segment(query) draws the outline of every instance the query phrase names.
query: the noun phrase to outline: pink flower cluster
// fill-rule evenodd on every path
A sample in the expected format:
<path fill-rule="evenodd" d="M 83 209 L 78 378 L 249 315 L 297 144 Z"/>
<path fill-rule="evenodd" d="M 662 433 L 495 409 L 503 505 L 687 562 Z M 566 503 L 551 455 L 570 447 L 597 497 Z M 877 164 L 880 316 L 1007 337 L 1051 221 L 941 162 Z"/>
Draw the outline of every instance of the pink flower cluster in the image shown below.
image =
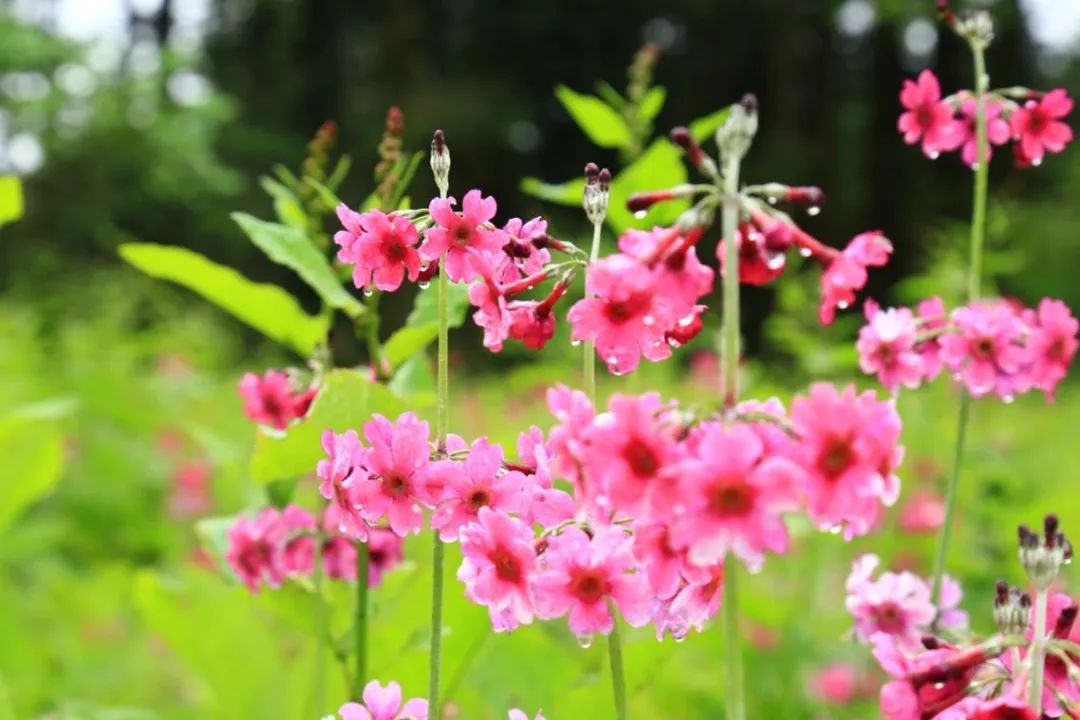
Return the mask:
<path fill-rule="evenodd" d="M 341 720 L 428 720 L 428 700 L 415 698 L 404 701 L 401 685 L 391 680 L 385 687 L 377 681 L 371 680 L 365 687 L 362 694 L 363 703 L 351 702 L 344 704 L 338 711 Z"/>
<path fill-rule="evenodd" d="M 340 534 L 332 527 L 329 514 L 324 515 L 321 532 L 315 516 L 299 506 L 290 505 L 281 510 L 267 507 L 253 516 L 238 516 L 228 533 L 226 559 L 236 576 L 253 592 L 258 592 L 262 584 L 276 589 L 288 577 L 309 576 L 313 573 L 317 537 L 321 539 L 321 557 L 326 577 L 340 580 L 356 580 L 357 549 L 354 541 Z M 384 573 L 402 560 L 402 544 L 400 538 L 385 528 L 369 528 L 367 539 L 369 551 L 369 587 L 377 587 Z"/>
<path fill-rule="evenodd" d="M 860 331 L 857 346 L 863 371 L 877 376 L 881 383 L 894 392 L 900 385 L 912 388 L 933 379 L 944 367 L 976 397 L 993 393 L 1007 399 L 1034 389 L 1041 390 L 1051 399 L 1058 384 L 1066 375 L 1077 350 L 1080 325 L 1064 302 L 1044 298 L 1035 310 L 1002 300 L 982 301 L 958 308 L 947 316 L 939 297 L 921 302 L 915 313 L 907 308 L 881 309 L 869 303 L 866 312 L 868 323 Z"/>
<path fill-rule="evenodd" d="M 976 166 L 977 145 L 975 128 L 976 98 L 971 91 L 963 91 L 943 99 L 940 84 L 933 71 L 924 70 L 915 81 L 905 79 L 900 94 L 900 102 L 904 109 L 898 120 L 898 128 L 908 144 L 921 143 L 924 154 L 932 159 L 944 152 L 960 150 L 963 162 L 972 167 Z M 1060 153 L 1073 137 L 1072 129 L 1062 120 L 1072 111 L 1073 101 L 1063 88 L 1045 92 L 1026 90 L 1022 103 L 1012 100 L 1000 93 L 990 92 L 986 99 L 987 141 L 987 162 L 993 148 L 1015 140 L 1014 158 L 1017 165 L 1023 167 L 1040 164 L 1047 152 Z"/>
<path fill-rule="evenodd" d="M 238 392 L 244 401 L 244 411 L 248 418 L 255 422 L 273 427 L 280 430 L 285 428 L 294 420 L 305 416 L 317 392 L 317 388 L 297 388 L 287 373 L 276 370 L 268 370 L 262 377 L 250 372 L 246 373 L 238 384 Z"/>
<path fill-rule="evenodd" d="M 930 632 L 930 625 L 937 618 L 939 628 L 949 630 L 961 630 L 967 627 L 967 614 L 958 608 L 962 595 L 962 590 L 956 581 L 946 575 L 943 580 L 938 604 L 932 601 L 930 584 L 923 579 L 909 572 L 884 572 L 876 580 L 871 577 L 881 561 L 877 556 L 867 554 L 857 559 L 846 582 L 846 607 L 854 619 L 854 636 L 865 643 L 880 632 L 892 637 L 898 647 L 906 651 L 920 650 L 922 638 Z"/>

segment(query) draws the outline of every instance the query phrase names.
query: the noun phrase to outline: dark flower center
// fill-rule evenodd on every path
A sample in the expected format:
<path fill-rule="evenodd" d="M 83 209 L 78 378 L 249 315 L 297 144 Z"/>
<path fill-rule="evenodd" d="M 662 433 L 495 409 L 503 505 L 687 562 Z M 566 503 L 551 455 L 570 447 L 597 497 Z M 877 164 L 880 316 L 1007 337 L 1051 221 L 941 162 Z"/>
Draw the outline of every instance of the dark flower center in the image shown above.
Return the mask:
<path fill-rule="evenodd" d="M 886 602 L 881 605 L 876 607 L 874 611 L 874 615 L 877 626 L 881 631 L 892 634 L 898 633 L 904 629 L 905 625 L 903 613 L 899 607 L 893 602 Z"/>
<path fill-rule="evenodd" d="M 455 245 L 462 247 L 468 246 L 473 234 L 473 229 L 466 224 L 461 223 L 456 225 L 451 234 L 452 239 Z"/>
<path fill-rule="evenodd" d="M 522 571 L 517 559 L 506 547 L 498 546 L 489 555 L 489 559 L 492 563 L 495 569 L 496 575 L 500 580 L 511 583 L 519 583 L 522 577 Z"/>
<path fill-rule="evenodd" d="M 408 493 L 408 485 L 404 477 L 397 474 L 384 477 L 382 483 L 384 492 L 392 497 L 399 498 L 406 496 Z"/>
<path fill-rule="evenodd" d="M 466 504 L 471 510 L 475 512 L 482 508 L 491 504 L 491 497 L 489 491 L 485 488 L 474 488 L 466 498 Z"/>
<path fill-rule="evenodd" d="M 919 126 L 925 129 L 931 127 L 934 122 L 934 106 L 931 104 L 922 104 L 915 111 L 916 118 Z"/>
<path fill-rule="evenodd" d="M 825 476 L 831 480 L 836 478 L 852 465 L 855 459 L 855 455 L 852 446 L 851 436 L 838 437 L 834 435 L 825 445 L 819 456 L 818 467 Z"/>
<path fill-rule="evenodd" d="M 995 344 L 991 338 L 983 337 L 971 343 L 971 351 L 973 356 L 977 359 L 983 360 L 992 358 L 994 354 Z"/>
<path fill-rule="evenodd" d="M 586 568 L 580 568 L 571 575 L 570 586 L 570 593 L 584 603 L 591 604 L 600 601 L 608 592 L 608 582 L 604 577 L 594 570 Z"/>
<path fill-rule="evenodd" d="M 397 236 L 390 238 L 384 246 L 384 253 L 387 258 L 394 261 L 400 261 L 404 259 L 405 253 L 405 246 Z"/>
<path fill-rule="evenodd" d="M 727 517 L 746 515 L 753 506 L 756 493 L 753 488 L 743 483 L 733 483 L 726 481 L 721 481 L 715 485 L 709 495 L 709 507 L 715 514 Z"/>
<path fill-rule="evenodd" d="M 634 437 L 623 447 L 622 457 L 634 472 L 638 476 L 650 477 L 656 473 L 660 465 L 660 461 L 651 447 L 640 438 Z"/>
<path fill-rule="evenodd" d="M 644 313 L 649 307 L 651 303 L 651 296 L 645 292 L 637 292 L 632 294 L 623 301 L 610 301 L 606 303 L 604 311 L 607 319 L 614 324 L 622 324 Z"/>

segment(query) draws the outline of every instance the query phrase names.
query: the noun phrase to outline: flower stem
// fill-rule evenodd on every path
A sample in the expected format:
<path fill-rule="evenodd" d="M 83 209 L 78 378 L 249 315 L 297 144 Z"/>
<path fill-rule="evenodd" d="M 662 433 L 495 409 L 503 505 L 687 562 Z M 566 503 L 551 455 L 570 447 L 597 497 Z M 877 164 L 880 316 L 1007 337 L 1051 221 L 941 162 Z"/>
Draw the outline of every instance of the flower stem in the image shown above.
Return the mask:
<path fill-rule="evenodd" d="M 429 664 L 429 718 L 439 718 L 439 675 L 441 656 L 444 547 L 437 531 L 433 533 L 432 570 L 433 574 L 432 591 L 431 630 Z M 444 263 L 438 274 L 437 286 L 438 334 L 437 403 L 436 427 L 439 451 L 444 453 L 448 426 L 449 401 L 448 370 L 448 281 Z"/>
<path fill-rule="evenodd" d="M 314 540 L 316 549 L 313 575 L 315 608 L 315 682 L 314 689 L 315 717 L 322 717 L 324 713 L 325 691 L 325 656 L 323 644 L 327 636 L 328 628 L 325 599 L 323 595 L 324 575 L 322 556 L 322 536 L 317 534 Z"/>
<path fill-rule="evenodd" d="M 1042 717 L 1042 701 L 1046 643 L 1046 623 L 1048 596 L 1048 591 L 1045 587 L 1037 591 L 1035 606 L 1035 612 L 1032 639 L 1028 655 L 1031 663 L 1029 693 L 1029 705 L 1035 712 L 1035 716 Z"/>
<path fill-rule="evenodd" d="M 608 636 L 609 659 L 612 677 L 616 720 L 628 720 L 628 716 L 625 682 L 618 617 L 613 606 L 612 611 L 614 622 L 611 632 Z"/>
<path fill-rule="evenodd" d="M 596 400 L 595 343 L 587 340 L 584 344 L 583 367 L 583 383 L 586 394 L 595 405 Z M 602 223 L 594 223 L 592 243 L 589 259 L 590 264 L 595 263 L 599 257 Z"/>
<path fill-rule="evenodd" d="M 358 542 L 357 547 L 357 579 L 355 617 L 355 670 L 353 696 L 357 699 L 361 697 L 367 678 L 367 635 L 368 607 L 369 547 L 367 542 Z"/>
<path fill-rule="evenodd" d="M 738 585 L 737 577 L 738 563 L 728 554 L 724 564 L 725 570 L 722 601 L 723 607 L 723 628 L 725 636 L 725 720 L 744 720 L 746 715 L 743 694 L 743 672 L 739 630 Z"/>
<path fill-rule="evenodd" d="M 988 178 L 988 144 L 986 114 L 986 96 L 989 84 L 989 78 L 985 69 L 984 47 L 979 41 L 972 41 L 971 46 L 974 62 L 976 103 L 975 129 L 976 133 L 976 156 L 967 286 L 967 302 L 973 302 L 980 297 L 982 256 L 985 233 Z M 952 467 L 946 492 L 946 513 L 940 532 L 933 570 L 932 587 L 932 597 L 935 604 L 940 603 L 940 590 L 946 561 L 956 505 L 971 401 L 970 397 L 961 387 L 961 394 Z"/>
<path fill-rule="evenodd" d="M 722 387 L 725 409 L 729 410 L 736 405 L 738 393 L 738 372 L 740 335 L 739 278 L 739 254 L 736 239 L 736 231 L 739 209 L 735 201 L 724 202 L 722 213 L 722 230 L 725 241 L 725 270 L 722 281 L 723 303 L 723 317 L 721 359 Z M 733 155 L 725 158 L 723 174 L 725 196 L 734 197 L 738 190 L 740 157 Z"/>

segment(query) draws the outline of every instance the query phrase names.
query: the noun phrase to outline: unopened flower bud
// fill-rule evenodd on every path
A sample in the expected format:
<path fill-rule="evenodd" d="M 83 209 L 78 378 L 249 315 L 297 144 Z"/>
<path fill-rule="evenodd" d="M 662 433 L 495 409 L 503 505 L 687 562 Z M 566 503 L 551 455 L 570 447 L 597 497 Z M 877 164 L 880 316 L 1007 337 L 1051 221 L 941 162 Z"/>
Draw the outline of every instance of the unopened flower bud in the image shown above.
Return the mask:
<path fill-rule="evenodd" d="M 952 28 L 956 26 L 957 19 L 950 7 L 949 0 L 935 0 L 935 6 L 943 22 L 948 26 Z"/>
<path fill-rule="evenodd" d="M 995 622 L 1002 634 L 1022 634 L 1028 626 L 1030 618 L 1031 608 L 1030 596 L 1023 594 L 1017 587 L 1010 587 L 1002 580 L 998 580 L 993 612 Z"/>
<path fill-rule="evenodd" d="M 431 147 L 430 164 L 435 182 L 441 196 L 445 197 L 448 193 L 449 187 L 449 175 L 451 164 L 451 159 L 444 132 L 440 128 L 434 132 Z"/>
<path fill-rule="evenodd" d="M 584 188 L 583 205 L 586 215 L 592 224 L 599 225 L 603 223 L 608 209 L 610 192 L 610 182 L 611 178 L 610 171 L 605 168 L 600 170 L 595 163 L 588 163 L 585 168 L 586 183 Z"/>
<path fill-rule="evenodd" d="M 1044 532 L 1042 537 L 1023 524 L 1018 528 L 1020 561 L 1033 585 L 1040 590 L 1045 590 L 1057 576 L 1062 566 L 1071 562 L 1072 548 L 1064 533 L 1060 531 L 1058 517 L 1050 513 L 1044 520 Z"/>
<path fill-rule="evenodd" d="M 740 159 L 745 156 L 751 145 L 758 127 L 757 106 L 757 98 L 752 94 L 746 94 L 739 103 L 732 105 L 725 121 L 716 132 L 716 139 L 722 158 L 731 158 Z"/>
<path fill-rule="evenodd" d="M 958 34 L 983 48 L 988 47 L 994 37 L 994 31 L 992 19 L 989 12 L 980 10 L 969 13 L 959 19 L 954 19 L 952 26 Z"/>

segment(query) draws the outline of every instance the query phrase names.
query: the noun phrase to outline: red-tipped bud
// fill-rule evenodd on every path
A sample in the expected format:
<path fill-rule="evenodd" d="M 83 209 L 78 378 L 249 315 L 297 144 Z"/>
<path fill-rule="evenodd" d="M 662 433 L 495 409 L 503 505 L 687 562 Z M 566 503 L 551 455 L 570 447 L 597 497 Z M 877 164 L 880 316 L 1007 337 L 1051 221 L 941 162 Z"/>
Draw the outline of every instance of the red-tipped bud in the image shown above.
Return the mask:
<path fill-rule="evenodd" d="M 611 173 L 607 168 L 603 168 L 598 172 L 597 180 L 601 191 L 606 191 L 609 189 L 611 178 Z"/>
<path fill-rule="evenodd" d="M 548 273 L 545 269 L 517 281 L 506 285 L 502 287 L 501 291 L 504 296 L 508 298 L 526 291 L 534 287 L 547 279 Z"/>
<path fill-rule="evenodd" d="M 592 162 L 585 164 L 584 173 L 587 185 L 594 185 L 598 180 L 598 176 L 600 171 L 598 165 Z"/>
<path fill-rule="evenodd" d="M 938 13 L 944 23 L 951 28 L 956 27 L 957 19 L 950 6 L 949 0 L 935 0 L 935 5 Z"/>
<path fill-rule="evenodd" d="M 814 186 L 794 186 L 788 188 L 784 194 L 783 200 L 785 200 L 808 208 L 811 214 L 815 214 L 825 203 L 826 197 L 824 192 L 821 188 Z"/>
<path fill-rule="evenodd" d="M 647 211 L 653 205 L 657 203 L 673 199 L 676 195 L 668 190 L 658 191 L 634 193 L 627 199 L 627 209 L 631 212 L 635 213 Z"/>
<path fill-rule="evenodd" d="M 693 165 L 700 165 L 704 158 L 704 153 L 700 146 L 690 133 L 689 129 L 683 126 L 679 126 L 671 130 L 670 135 L 671 140 L 686 152 L 688 158 Z"/>

